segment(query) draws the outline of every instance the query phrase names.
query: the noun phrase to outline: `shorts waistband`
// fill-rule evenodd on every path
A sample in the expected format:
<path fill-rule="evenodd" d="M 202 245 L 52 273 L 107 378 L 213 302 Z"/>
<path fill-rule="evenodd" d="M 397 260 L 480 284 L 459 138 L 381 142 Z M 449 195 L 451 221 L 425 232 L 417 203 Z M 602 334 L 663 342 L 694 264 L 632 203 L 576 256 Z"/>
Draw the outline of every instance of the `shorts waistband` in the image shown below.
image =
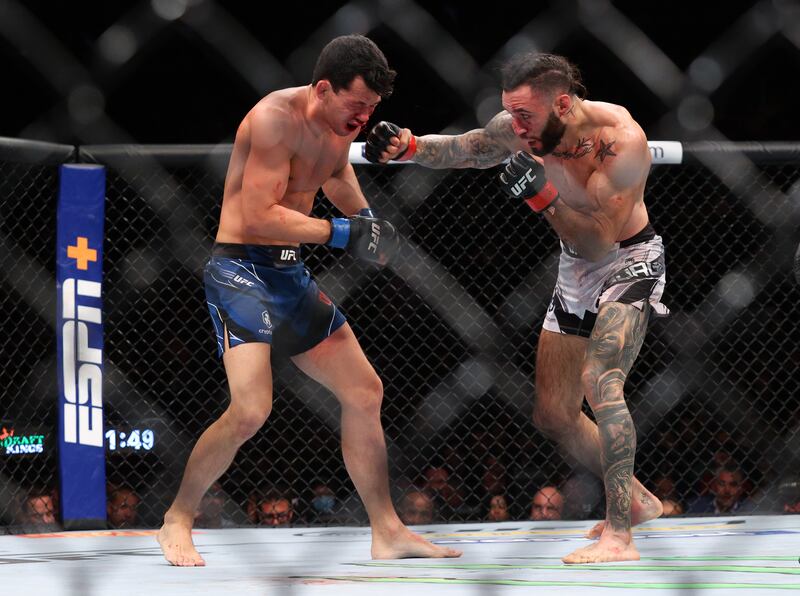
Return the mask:
<path fill-rule="evenodd" d="M 633 245 L 651 240 L 656 236 L 656 232 L 649 221 L 644 228 L 640 232 L 629 238 L 619 242 L 619 247 L 622 248 L 628 247 Z"/>
<path fill-rule="evenodd" d="M 260 245 L 225 243 L 214 243 L 212 250 L 212 256 L 244 260 L 261 265 L 284 267 L 298 265 L 302 263 L 300 248 L 296 246 Z"/>
<path fill-rule="evenodd" d="M 624 248 L 652 240 L 657 235 L 651 224 L 648 222 L 644 228 L 634 235 L 618 243 L 618 248 Z M 575 248 L 562 240 L 561 241 L 562 252 L 573 258 L 582 258 Z M 615 254 L 616 248 L 609 253 L 609 255 Z"/>

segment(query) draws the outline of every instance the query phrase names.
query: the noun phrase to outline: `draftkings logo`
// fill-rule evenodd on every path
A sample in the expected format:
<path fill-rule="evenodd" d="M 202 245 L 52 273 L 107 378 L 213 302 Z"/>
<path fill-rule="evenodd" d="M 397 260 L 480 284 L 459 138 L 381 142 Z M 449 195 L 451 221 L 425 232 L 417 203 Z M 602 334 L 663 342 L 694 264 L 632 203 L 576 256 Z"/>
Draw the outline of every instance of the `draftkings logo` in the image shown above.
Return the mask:
<path fill-rule="evenodd" d="M 69 278 L 64 281 L 61 289 L 63 325 L 61 330 L 63 350 L 63 382 L 65 401 L 63 406 L 64 442 L 103 447 L 102 392 L 102 348 L 90 346 L 90 337 L 102 338 L 102 310 L 85 302 L 89 299 L 99 299 L 101 295 L 101 283 L 84 279 Z M 78 270 L 87 270 L 87 260 L 96 260 L 96 251 L 88 249 L 86 238 L 79 237 L 76 247 L 68 247 L 76 250 L 67 254 L 71 258 L 76 258 Z"/>
<path fill-rule="evenodd" d="M 35 454 L 44 452 L 44 435 L 34 435 L 16 434 L 13 428 L 9 430 L 4 426 L 0 431 L 0 446 L 6 455 Z"/>

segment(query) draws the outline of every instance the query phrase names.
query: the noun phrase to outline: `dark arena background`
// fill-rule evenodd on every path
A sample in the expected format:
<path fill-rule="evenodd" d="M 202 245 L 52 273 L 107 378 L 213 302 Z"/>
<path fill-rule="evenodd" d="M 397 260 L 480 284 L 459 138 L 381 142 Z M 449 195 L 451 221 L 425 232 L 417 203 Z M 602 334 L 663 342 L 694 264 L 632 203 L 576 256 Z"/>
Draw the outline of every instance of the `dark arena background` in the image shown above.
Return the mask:
<path fill-rule="evenodd" d="M 362 32 L 377 43 L 398 75 L 393 96 L 380 103 L 372 121 L 389 120 L 420 134 L 457 133 L 483 126 L 501 108 L 497 67 L 516 52 L 536 50 L 566 55 L 581 68 L 590 98 L 624 105 L 647 133 L 654 160 L 645 195 L 650 219 L 666 245 L 669 318 L 652 320 L 639 358 L 626 383 L 626 396 L 637 430 L 636 475 L 657 497 L 675 504 L 675 518 L 650 521 L 655 533 L 696 527 L 722 535 L 739 523 L 766 524 L 761 535 L 797 534 L 800 501 L 800 291 L 792 270 L 800 235 L 800 119 L 794 87 L 800 74 L 800 3 L 788 0 L 717 3 L 650 3 L 595 0 L 504 4 L 394 0 L 291 4 L 181 0 L 61 3 L 0 0 L 0 53 L 4 68 L 0 110 L 0 344 L 0 535 L 0 579 L 20 561 L 54 564 L 32 547 L 56 552 L 33 536 L 67 540 L 73 530 L 143 540 L 124 548 L 163 563 L 152 535 L 176 493 L 189 452 L 200 434 L 228 405 L 227 387 L 205 301 L 202 272 L 216 232 L 230 144 L 241 119 L 266 92 L 308 83 L 319 50 L 336 35 Z M 517 533 L 582 532 L 606 513 L 602 484 L 533 426 L 535 348 L 557 274 L 559 242 L 547 222 L 505 196 L 496 182 L 499 170 L 430 170 L 411 164 L 384 166 L 356 163 L 356 172 L 369 203 L 403 234 L 400 256 L 384 269 L 369 266 L 326 246 L 305 246 L 302 256 L 321 287 L 342 309 L 384 384 L 382 411 L 394 501 L 405 515 L 405 495 L 422 490 L 434 504 L 418 522 L 445 543 L 462 531 L 509 538 L 504 550 L 473 554 L 471 573 L 482 573 L 500 557 L 532 557 Z M 300 374 L 289 361 L 276 360 L 274 412 L 206 497 L 195 542 L 215 544 L 248 543 L 237 531 L 285 532 L 264 538 L 263 555 L 325 527 L 350 528 L 328 539 L 368 536 L 367 518 L 341 460 L 339 406 L 333 396 Z M 63 484 L 71 475 L 59 452 L 57 210 L 61 164 L 99 164 L 106 169 L 102 254 L 102 463 L 108 518 L 76 524 L 63 516 Z M 250 593 L 299 593 L 310 584 L 373 581 L 381 570 L 307 572 L 287 559 Z M 651 589 L 720 589 L 749 586 L 708 579 L 723 570 L 702 568 L 679 580 L 652 579 Z M 798 572 L 796 546 L 771 553 L 776 566 L 750 588 L 769 591 Z M 736 477 L 738 508 L 720 514 L 697 507 L 717 494 L 721 469 Z M 42 593 L 90 594 L 91 581 L 74 568 L 51 575 Z M 275 492 L 289 500 L 293 513 L 285 530 L 267 529 L 259 502 Z M 533 496 L 545 486 L 557 487 L 564 499 L 551 521 L 530 520 Z M 482 574 L 470 593 L 493 593 L 539 583 L 508 574 L 501 580 Z M 73 557 L 100 566 L 114 545 Z M 508 506 L 507 518 L 490 517 L 489 502 L 500 495 Z M 336 216 L 320 192 L 313 216 Z M 602 584 L 570 576 L 565 589 Z M 417 578 L 424 589 L 459 590 Z M 751 556 L 740 544 L 724 556 Z M 369 560 L 365 541 L 353 560 Z M 246 552 L 247 564 L 260 565 L 257 554 Z M 718 551 L 704 543 L 697 556 Z"/>

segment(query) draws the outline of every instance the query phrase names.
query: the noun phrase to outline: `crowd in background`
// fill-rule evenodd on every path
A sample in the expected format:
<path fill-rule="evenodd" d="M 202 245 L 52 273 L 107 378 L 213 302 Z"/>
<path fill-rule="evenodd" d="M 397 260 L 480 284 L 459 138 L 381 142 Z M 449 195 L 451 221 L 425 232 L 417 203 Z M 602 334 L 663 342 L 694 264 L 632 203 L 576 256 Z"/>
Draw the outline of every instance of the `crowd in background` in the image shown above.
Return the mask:
<path fill-rule="evenodd" d="M 494 457 L 486 462 L 481 484 L 473 493 L 445 464 L 428 465 L 415 480 L 402 479 L 394 488 L 396 506 L 401 519 L 409 525 L 455 522 L 543 521 L 601 519 L 605 510 L 602 482 L 580 469 L 559 482 L 536 487 L 528 496 L 512 496 L 503 465 Z M 241 527 L 249 525 L 279 527 L 314 525 L 334 526 L 367 524 L 366 515 L 354 493 L 339 494 L 325 480 L 315 480 L 301 495 L 284 485 L 263 487 L 251 491 L 244 502 L 236 502 L 218 480 L 204 496 L 195 518 L 195 526 L 201 528 Z M 800 476 L 786 478 L 769 492 L 753 484 L 740 465 L 721 450 L 695 482 L 693 491 L 687 493 L 678 488 L 684 484 L 671 474 L 657 474 L 647 486 L 663 503 L 663 517 L 690 515 L 696 516 L 800 513 Z M 58 490 L 34 487 L 18 504 L 18 515 L 12 529 L 21 533 L 59 531 Z M 126 484 L 109 484 L 107 488 L 107 524 L 109 529 L 130 529 L 148 526 L 147 517 L 140 514 L 141 497 L 135 488 Z"/>

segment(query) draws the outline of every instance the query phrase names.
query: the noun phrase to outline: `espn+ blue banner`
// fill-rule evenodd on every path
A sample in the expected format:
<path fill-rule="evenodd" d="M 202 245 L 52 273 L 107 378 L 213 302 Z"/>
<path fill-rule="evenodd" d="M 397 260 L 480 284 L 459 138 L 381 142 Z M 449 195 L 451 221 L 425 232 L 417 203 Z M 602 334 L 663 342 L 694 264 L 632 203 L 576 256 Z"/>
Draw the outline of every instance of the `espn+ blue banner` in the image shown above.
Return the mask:
<path fill-rule="evenodd" d="M 57 217 L 57 333 L 59 397 L 59 455 L 60 501 L 64 527 L 68 529 L 85 529 L 105 527 L 106 505 L 103 421 L 103 314 L 101 297 L 102 291 L 102 253 L 104 226 L 105 173 L 104 166 L 84 164 L 67 164 L 60 167 L 60 184 Z"/>

